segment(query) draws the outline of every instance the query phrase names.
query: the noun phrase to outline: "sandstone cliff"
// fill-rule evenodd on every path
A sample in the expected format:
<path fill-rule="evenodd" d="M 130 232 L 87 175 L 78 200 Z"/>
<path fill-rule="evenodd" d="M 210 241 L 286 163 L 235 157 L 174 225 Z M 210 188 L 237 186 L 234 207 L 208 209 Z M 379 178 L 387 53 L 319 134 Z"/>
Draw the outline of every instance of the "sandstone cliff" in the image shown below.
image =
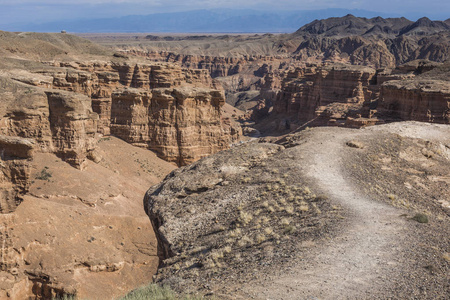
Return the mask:
<path fill-rule="evenodd" d="M 274 111 L 278 114 L 285 114 L 288 116 L 295 116 L 295 119 L 301 122 L 307 122 L 321 115 L 328 105 L 338 103 L 361 105 L 368 101 L 371 96 L 371 92 L 369 88 L 370 83 L 375 74 L 375 70 L 367 67 L 352 66 L 346 65 L 333 65 L 322 67 L 313 67 L 302 69 L 298 68 L 288 73 L 274 104 Z"/>
<path fill-rule="evenodd" d="M 327 125 L 353 127 L 359 127 L 397 120 L 413 120 L 448 124 L 448 95 L 449 83 L 447 75 L 448 71 L 448 64 L 441 64 L 423 60 L 416 60 L 393 69 L 374 70 L 368 67 L 339 64 L 311 65 L 307 67 L 299 67 L 285 71 L 271 72 L 264 77 L 261 93 L 261 98 L 266 99 L 258 106 L 253 108 L 252 117 L 258 123 L 256 127 L 262 132 L 287 132 L 304 126 Z M 270 92 L 276 93 L 276 98 L 271 97 Z M 273 102 L 273 112 L 268 108 Z"/>
<path fill-rule="evenodd" d="M 159 159 L 149 148 L 171 162 L 186 164 L 228 147 L 240 133 L 223 114 L 224 96 L 219 83 L 212 80 L 207 70 L 193 70 L 166 63 L 148 63 L 144 61 L 107 57 L 85 59 L 64 57 L 60 60 L 50 55 L 51 61 L 31 61 L 27 51 L 14 57 L 0 57 L 0 190 L 0 299 L 53 299 L 58 296 L 71 295 L 81 298 L 109 299 L 121 296 L 130 290 L 149 282 L 158 267 L 157 244 L 152 227 L 142 208 L 142 196 L 149 185 L 156 184 L 175 168 L 173 164 Z M 54 39 L 54 35 L 38 35 L 37 41 L 28 39 L 25 35 L 8 34 L 9 41 L 18 46 L 22 42 L 45 46 L 42 51 L 51 50 L 63 56 L 64 50 L 39 39 Z M 2 43 L 0 52 L 9 55 L 16 52 L 5 49 Z M 124 140 L 110 136 L 111 132 Z M 123 140 L 144 148 L 134 147 Z"/>
<path fill-rule="evenodd" d="M 221 109 L 225 101 L 220 84 L 212 80 L 207 70 L 185 69 L 175 65 L 158 63 L 148 64 L 124 62 L 78 62 L 53 62 L 51 67 L 42 67 L 29 71 L 10 70 L 8 74 L 16 80 L 34 86 L 63 90 L 68 92 L 46 92 L 47 99 L 42 99 L 42 114 L 36 119 L 44 120 L 26 129 L 48 127 L 40 130 L 50 130 L 54 136 L 51 144 L 42 146 L 47 151 L 54 151 L 73 165 L 81 166 L 87 154 L 93 150 L 91 146 L 96 132 L 105 135 L 113 134 L 133 143 L 156 151 L 161 157 L 180 164 L 185 164 L 207 155 L 225 149 L 240 137 L 240 129 L 223 119 Z M 120 95 L 124 88 L 151 96 L 155 89 L 172 89 L 173 92 L 154 92 L 162 99 L 152 99 L 153 103 L 168 101 L 175 103 L 172 110 L 177 111 L 174 115 L 166 112 L 166 105 L 155 104 L 147 107 L 147 124 L 151 124 L 146 138 L 136 139 L 133 132 L 143 126 L 142 119 L 133 116 L 138 108 L 126 106 L 134 101 L 121 103 Z M 24 129 L 24 124 L 15 122 L 10 128 L 15 128 L 7 135 L 18 135 L 15 131 Z M 175 128 L 171 134 L 166 128 L 169 123 Z M 64 122 L 70 122 L 73 128 L 68 130 Z M 37 137 L 37 134 L 21 134 L 26 137 Z M 125 124 L 135 129 L 124 130 Z M 31 122 L 27 116 L 24 122 Z M 48 132 L 40 137 L 49 136 Z M 79 152 L 83 148 L 84 153 Z"/>
<path fill-rule="evenodd" d="M 404 120 L 413 120 L 437 123 L 450 124 L 450 85 L 448 81 L 432 80 L 394 80 L 383 83 L 381 87 L 380 98 L 380 102 L 381 109 L 392 117 Z"/>
<path fill-rule="evenodd" d="M 138 44 L 125 39 L 117 49 L 131 55 L 144 56 L 151 60 L 158 61 L 174 62 L 188 68 L 208 69 L 213 77 L 223 77 L 247 72 L 255 62 L 260 65 L 267 63 L 271 64 L 277 61 L 306 61 L 315 63 L 328 62 L 339 62 L 370 66 L 376 68 L 392 67 L 417 59 L 427 59 L 439 62 L 443 62 L 450 57 L 449 38 L 449 26 L 443 21 L 432 21 L 426 18 L 421 18 L 415 22 L 402 18 L 383 18 L 379 17 L 368 19 L 348 15 L 343 17 L 317 20 L 305 25 L 294 33 L 283 35 L 242 35 L 167 37 L 141 37 Z"/>
<path fill-rule="evenodd" d="M 157 158 L 151 151 L 134 147 L 114 137 L 106 138 L 98 142 L 94 161 L 85 161 L 85 171 L 73 168 L 51 153 L 42 153 L 32 150 L 35 146 L 30 139 L 7 137 L 0 136 L 0 149 L 3 153 L 0 162 L 0 241 L 2 248 L 0 255 L 0 299 L 52 299 L 73 294 L 77 298 L 114 299 L 141 285 L 148 283 L 158 267 L 157 242 L 151 225 L 142 208 L 142 196 L 149 185 L 159 182 L 174 166 Z"/>
<path fill-rule="evenodd" d="M 19 84 L 8 79 L 0 78 L 2 86 L 1 93 L 3 100 L 0 123 L 1 127 L 1 133 L 8 136 L 15 136 L 36 139 L 38 149 L 43 152 L 53 152 L 75 167 L 82 168 L 87 156 L 90 151 L 94 150 L 95 139 L 98 115 L 92 111 L 90 98 L 80 95 L 28 87 L 23 84 Z"/>
<path fill-rule="evenodd" d="M 0 151 L 1 155 L 0 159 L 0 214 L 4 214 L 13 212 L 23 199 L 23 197 L 28 190 L 30 185 L 31 167 L 30 159 L 32 158 L 35 144 L 33 140 L 14 137 L 0 136 Z"/>
<path fill-rule="evenodd" d="M 227 148 L 233 142 L 232 137 L 236 136 L 236 132 L 232 132 L 230 128 L 225 128 L 221 118 L 221 108 L 225 102 L 222 92 L 212 90 L 195 88 L 184 89 L 180 88 L 170 89 L 152 89 L 151 93 L 128 89 L 114 93 L 112 99 L 112 116 L 111 134 L 119 137 L 132 144 L 146 147 L 156 152 L 158 156 L 168 161 L 174 162 L 180 165 L 186 165 L 200 158 Z"/>

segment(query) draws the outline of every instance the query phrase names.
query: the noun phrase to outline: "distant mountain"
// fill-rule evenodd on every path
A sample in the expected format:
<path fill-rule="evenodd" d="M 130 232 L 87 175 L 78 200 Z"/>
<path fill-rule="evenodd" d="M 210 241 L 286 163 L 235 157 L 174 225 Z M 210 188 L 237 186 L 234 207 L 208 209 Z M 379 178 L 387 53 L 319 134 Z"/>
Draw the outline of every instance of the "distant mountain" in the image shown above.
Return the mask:
<path fill-rule="evenodd" d="M 401 35 L 405 34 L 412 35 L 423 35 L 440 32 L 442 31 L 446 31 L 450 30 L 450 25 L 446 24 L 446 22 L 440 21 L 432 21 L 429 19 L 425 17 L 424 17 L 411 24 L 403 28 L 400 32 Z"/>
<path fill-rule="evenodd" d="M 19 31 L 56 32 L 63 30 L 70 32 L 161 32 L 174 32 L 181 33 L 185 32 L 200 33 L 243 33 L 281 32 L 290 33 L 296 31 L 299 27 L 316 19 L 322 19 L 332 17 L 343 16 L 350 13 L 369 18 L 379 16 L 390 17 L 382 13 L 360 10 L 334 9 L 299 11 L 278 11 L 273 12 L 250 10 L 214 9 L 216 10 L 200 10 L 172 13 L 160 13 L 156 14 L 127 16 L 115 18 L 92 19 L 52 22 L 42 24 L 12 25 L 5 26 L 0 30 Z"/>
<path fill-rule="evenodd" d="M 447 21 L 433 21 L 425 17 L 420 19 L 415 22 L 409 20 L 403 17 L 399 18 L 388 18 L 376 17 L 371 19 L 358 17 L 349 14 L 343 17 L 336 17 L 314 21 L 303 26 L 294 33 L 296 35 L 311 35 L 327 37 L 365 36 L 372 36 L 376 35 L 380 36 L 415 35 L 429 35 L 450 30 L 450 26 Z"/>

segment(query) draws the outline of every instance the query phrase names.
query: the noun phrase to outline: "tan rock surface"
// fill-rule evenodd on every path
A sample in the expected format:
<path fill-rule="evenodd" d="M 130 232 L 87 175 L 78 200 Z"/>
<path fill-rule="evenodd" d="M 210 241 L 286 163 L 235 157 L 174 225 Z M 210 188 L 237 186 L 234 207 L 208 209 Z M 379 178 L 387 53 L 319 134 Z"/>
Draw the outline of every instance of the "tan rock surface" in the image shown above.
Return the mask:
<path fill-rule="evenodd" d="M 81 298 L 98 299 L 110 299 L 124 294 L 128 291 L 150 281 L 158 266 L 157 243 L 150 223 L 142 207 L 142 196 L 148 186 L 157 182 L 175 167 L 170 164 L 162 161 L 149 151 L 134 147 L 116 138 L 111 137 L 100 140 L 96 156 L 101 158 L 98 163 L 88 161 L 83 171 L 71 167 L 52 154 L 46 153 L 36 153 L 32 161 L 28 161 L 29 173 L 27 180 L 29 191 L 22 196 L 23 200 L 12 214 L 0 214 L 1 242 L 3 246 L 1 257 L 0 299 L 24 299 L 30 297 L 40 299 L 50 299 L 54 295 L 73 294 Z"/>
<path fill-rule="evenodd" d="M 413 120 L 437 123 L 450 124 L 450 81 L 434 80 L 393 80 L 384 83 L 381 87 L 380 96 L 382 109 L 387 113 L 403 120 Z"/>
<path fill-rule="evenodd" d="M 28 191 L 30 184 L 31 168 L 31 164 L 30 160 L 33 156 L 35 144 L 34 140 L 0 135 L 0 214 L 12 213 L 23 200 L 23 195 Z"/>
<path fill-rule="evenodd" d="M 81 168 L 86 160 L 87 154 L 95 148 L 98 115 L 92 111 L 90 98 L 79 94 L 73 94 L 52 90 L 46 90 L 17 83 L 9 79 L 0 78 L 1 89 L 0 94 L 3 100 L 0 110 L 0 131 L 4 135 L 35 139 L 38 145 L 37 149 L 44 152 L 53 152 L 75 167 Z"/>
<path fill-rule="evenodd" d="M 174 162 L 179 165 L 186 165 L 203 157 L 227 148 L 241 135 L 222 122 L 221 115 L 221 109 L 225 102 L 224 96 L 221 92 L 213 90 L 196 88 L 185 88 L 165 89 L 152 89 L 151 92 L 143 92 L 139 90 L 131 89 L 115 92 L 112 97 L 112 120 L 111 131 L 112 135 L 119 137 L 132 144 L 146 147 L 156 152 L 158 156 L 168 161 Z"/>

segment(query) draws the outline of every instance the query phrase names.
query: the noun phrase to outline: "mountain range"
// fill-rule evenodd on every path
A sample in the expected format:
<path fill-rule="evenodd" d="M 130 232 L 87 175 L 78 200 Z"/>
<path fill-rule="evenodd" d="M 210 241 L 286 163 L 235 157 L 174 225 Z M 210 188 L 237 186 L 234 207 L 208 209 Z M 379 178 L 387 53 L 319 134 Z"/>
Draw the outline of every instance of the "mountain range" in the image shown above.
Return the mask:
<path fill-rule="evenodd" d="M 0 30 L 13 31 L 58 32 L 62 30 L 69 32 L 146 32 L 183 33 L 187 32 L 220 33 L 258 33 L 275 32 L 290 33 L 296 31 L 299 27 L 318 19 L 322 19 L 350 14 L 370 18 L 379 16 L 388 17 L 400 17 L 397 15 L 361 10 L 337 9 L 331 9 L 296 11 L 268 11 L 229 9 L 213 9 L 211 10 L 196 10 L 184 12 L 150 14 L 146 15 L 132 15 L 120 17 L 92 19 L 86 19 L 46 22 L 47 23 L 10 24 L 1 26 Z"/>

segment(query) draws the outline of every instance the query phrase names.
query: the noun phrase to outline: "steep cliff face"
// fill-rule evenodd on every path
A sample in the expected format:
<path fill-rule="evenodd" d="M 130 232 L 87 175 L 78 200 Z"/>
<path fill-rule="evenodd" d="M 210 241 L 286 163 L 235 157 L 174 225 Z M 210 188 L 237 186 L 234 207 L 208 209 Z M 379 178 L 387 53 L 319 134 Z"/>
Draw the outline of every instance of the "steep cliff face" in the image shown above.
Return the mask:
<path fill-rule="evenodd" d="M 66 295 L 72 295 L 82 299 L 117 299 L 132 289 L 148 283 L 158 267 L 157 243 L 150 223 L 142 208 L 142 196 L 149 185 L 159 182 L 174 166 L 157 158 L 153 152 L 134 147 L 119 139 L 110 137 L 99 142 L 97 152 L 101 159 L 96 162 L 88 161 L 85 171 L 73 168 L 51 153 L 32 152 L 32 140 L 0 136 L 0 148 L 4 154 L 0 161 L 0 243 L 2 247 L 0 254 L 0 299 L 44 299 L 49 300 Z"/>
<path fill-rule="evenodd" d="M 81 299 L 115 299 L 138 287 L 151 281 L 159 263 L 157 243 L 152 227 L 142 208 L 142 198 L 147 188 L 159 182 L 175 168 L 174 164 L 160 159 L 150 149 L 156 151 L 160 157 L 179 164 L 186 164 L 228 147 L 240 131 L 234 129 L 222 114 L 224 99 L 220 84 L 212 80 L 207 70 L 192 70 L 166 63 L 146 63 L 142 60 L 131 60 L 103 57 L 99 60 L 72 61 L 66 57 L 62 62 L 55 61 L 45 62 L 0 57 L 0 245 L 0 299 L 54 299 L 60 296 L 71 295 Z M 124 140 L 108 135 L 112 132 Z M 137 148 L 123 140 L 142 147 Z"/>
<path fill-rule="evenodd" d="M 323 67 L 298 68 L 289 72 L 283 82 L 274 104 L 274 112 L 280 115 L 284 115 L 302 123 L 306 122 L 318 117 L 326 110 L 329 105 L 339 103 L 346 104 L 349 106 L 361 106 L 371 98 L 370 83 L 376 72 L 372 69 L 367 67 L 343 65 L 332 65 Z M 335 118 L 341 118 L 336 115 Z"/>
<path fill-rule="evenodd" d="M 66 92 L 47 91 L 44 98 L 42 94 L 36 95 L 31 109 L 22 114 L 16 113 L 2 122 L 10 122 L 6 134 L 43 139 L 41 144 L 44 151 L 53 152 L 74 166 L 81 167 L 86 158 L 94 149 L 96 132 L 105 135 L 112 134 L 132 143 L 156 151 L 160 157 L 179 164 L 187 164 L 206 155 L 225 149 L 240 136 L 240 129 L 223 119 L 221 109 L 225 103 L 220 84 L 211 78 L 207 70 L 185 69 L 173 64 L 163 63 L 145 64 L 126 62 L 74 62 L 54 63 L 52 67 L 39 69 L 33 72 L 21 72 L 15 79 L 30 85 L 61 90 Z M 20 130 L 35 130 L 31 133 L 21 133 Z"/>
<path fill-rule="evenodd" d="M 180 54 L 175 52 L 161 51 L 158 52 L 133 49 L 125 50 L 125 53 L 136 56 L 141 56 L 157 62 L 167 62 L 174 63 L 183 67 L 183 68 L 205 70 L 209 71 L 212 78 L 230 76 L 254 70 L 255 65 L 261 65 L 265 63 L 269 63 L 277 62 L 284 59 L 280 56 L 247 55 L 240 55 L 239 57 L 219 56 Z"/>
<path fill-rule="evenodd" d="M 380 109 L 385 113 L 395 118 L 399 118 L 403 120 L 414 120 L 428 122 L 450 124 L 450 85 L 448 81 L 434 80 L 392 80 L 382 84 L 380 95 Z"/>
<path fill-rule="evenodd" d="M 24 194 L 28 191 L 30 184 L 31 165 L 30 160 L 33 156 L 33 150 L 35 145 L 34 140 L 0 135 L 0 214 L 10 213 L 14 211 L 23 199 Z"/>
<path fill-rule="evenodd" d="M 308 67 L 298 67 L 287 72 L 272 72 L 265 76 L 261 97 L 266 99 L 265 104 L 254 108 L 252 115 L 253 119 L 258 122 L 257 129 L 265 131 L 287 131 L 308 125 L 327 125 L 353 127 L 359 127 L 397 120 L 412 120 L 448 124 L 449 105 L 448 94 L 450 87 L 448 79 L 448 64 L 441 64 L 424 60 L 416 60 L 392 69 L 375 70 L 368 67 L 338 64 L 320 65 L 312 65 Z M 271 92 L 277 94 L 273 102 L 273 112 L 269 113 L 268 106 Z M 260 117 L 265 115 L 266 119 Z M 281 85 L 276 84 L 281 81 Z"/>
<path fill-rule="evenodd" d="M 69 93 L 57 92 L 46 92 L 48 99 L 49 117 L 50 127 L 53 143 L 53 151 L 59 157 L 70 164 L 77 167 L 81 167 L 86 160 L 88 153 L 94 150 L 97 142 L 96 136 L 98 115 L 92 111 L 90 98 L 83 96 Z"/>
<path fill-rule="evenodd" d="M 226 101 L 222 92 L 215 90 L 195 88 L 159 88 L 148 92 L 132 89 L 128 89 L 114 93 L 112 97 L 112 118 L 111 133 L 132 144 L 146 147 L 156 152 L 160 158 L 182 165 L 188 164 L 210 154 L 228 148 L 238 134 L 221 120 L 221 108 Z"/>
<path fill-rule="evenodd" d="M 45 90 L 16 83 L 8 79 L 0 79 L 2 86 L 1 93 L 3 101 L 0 113 L 1 134 L 9 136 L 15 136 L 23 138 L 30 138 L 36 140 L 37 144 L 36 148 L 43 152 L 53 152 L 74 167 L 82 168 L 89 152 L 94 151 L 96 136 L 98 115 L 92 111 L 90 98 L 82 95 L 52 90 Z"/>

